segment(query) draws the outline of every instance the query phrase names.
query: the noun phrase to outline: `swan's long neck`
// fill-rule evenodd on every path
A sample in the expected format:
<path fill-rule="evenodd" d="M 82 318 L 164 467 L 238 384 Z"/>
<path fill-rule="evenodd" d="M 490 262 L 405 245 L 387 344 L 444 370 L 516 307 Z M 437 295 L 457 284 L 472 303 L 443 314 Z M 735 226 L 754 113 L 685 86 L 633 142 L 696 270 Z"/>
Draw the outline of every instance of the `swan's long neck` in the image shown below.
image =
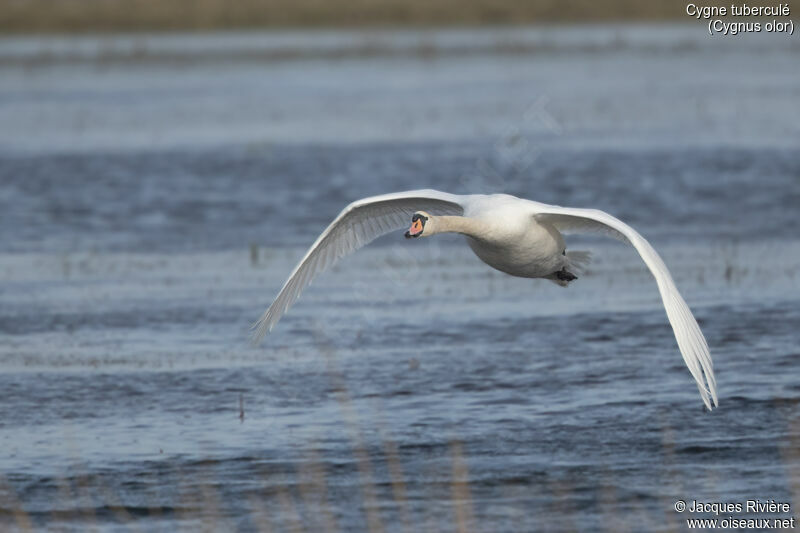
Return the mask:
<path fill-rule="evenodd" d="M 458 233 L 474 237 L 480 237 L 484 229 L 478 221 L 469 217 L 457 216 L 436 216 L 434 220 L 434 231 L 428 235 L 443 233 Z"/>

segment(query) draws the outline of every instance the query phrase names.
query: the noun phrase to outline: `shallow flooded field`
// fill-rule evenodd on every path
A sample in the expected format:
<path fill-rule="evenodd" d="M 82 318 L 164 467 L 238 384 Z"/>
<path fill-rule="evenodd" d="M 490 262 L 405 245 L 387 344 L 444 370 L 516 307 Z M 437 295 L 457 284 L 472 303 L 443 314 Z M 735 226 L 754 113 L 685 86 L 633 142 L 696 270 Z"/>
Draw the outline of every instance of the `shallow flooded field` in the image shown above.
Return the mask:
<path fill-rule="evenodd" d="M 194 36 L 0 40 L 0 522 L 4 529 L 28 531 L 683 531 L 689 513 L 675 513 L 675 501 L 743 502 L 753 498 L 793 503 L 791 514 L 742 514 L 766 518 L 794 516 L 800 480 L 800 385 L 798 381 L 800 145 L 796 40 L 750 39 L 710 43 L 697 27 L 610 26 L 540 30 Z M 313 240 L 347 203 L 363 196 L 426 186 L 457 193 L 504 192 L 550 203 L 604 209 L 633 225 L 658 248 L 708 339 L 718 379 L 720 408 L 706 413 L 672 335 L 654 282 L 634 251 L 610 240 L 568 239 L 568 247 L 592 251 L 590 268 L 565 291 L 547 281 L 510 278 L 483 265 L 456 236 L 409 242 L 391 233 L 321 276 L 259 347 L 248 345 L 249 330 Z"/>

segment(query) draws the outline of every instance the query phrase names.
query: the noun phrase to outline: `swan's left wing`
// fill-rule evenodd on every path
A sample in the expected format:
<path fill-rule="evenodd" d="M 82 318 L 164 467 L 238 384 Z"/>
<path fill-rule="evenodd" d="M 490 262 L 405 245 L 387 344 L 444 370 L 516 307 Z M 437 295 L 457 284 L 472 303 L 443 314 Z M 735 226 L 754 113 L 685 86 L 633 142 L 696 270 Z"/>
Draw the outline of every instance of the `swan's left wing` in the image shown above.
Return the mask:
<path fill-rule="evenodd" d="M 632 245 L 637 251 L 655 278 L 671 325 L 683 358 L 696 382 L 705 405 L 710 411 L 711 405 L 709 397 L 713 399 L 714 407 L 718 405 L 716 386 L 712 362 L 706 341 L 693 315 L 678 290 L 665 264 L 653 247 L 635 230 L 616 218 L 602 211 L 593 209 L 566 208 L 531 202 L 534 207 L 534 217 L 538 222 L 550 224 L 563 233 L 599 233 L 607 235 Z"/>
<path fill-rule="evenodd" d="M 462 215 L 467 197 L 427 189 L 394 193 L 362 199 L 349 204 L 322 233 L 293 271 L 271 305 L 253 326 L 254 332 L 252 339 L 255 344 L 269 332 L 317 274 L 329 267 L 340 258 L 360 248 L 380 236 L 408 225 L 414 212 L 422 210 L 438 215 Z"/>

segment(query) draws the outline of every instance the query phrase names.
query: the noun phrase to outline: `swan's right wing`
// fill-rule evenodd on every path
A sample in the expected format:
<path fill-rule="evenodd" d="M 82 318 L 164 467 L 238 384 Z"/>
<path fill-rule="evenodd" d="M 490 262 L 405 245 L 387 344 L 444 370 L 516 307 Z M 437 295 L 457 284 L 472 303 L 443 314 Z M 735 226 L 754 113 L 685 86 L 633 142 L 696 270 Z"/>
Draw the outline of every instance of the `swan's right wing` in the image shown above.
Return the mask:
<path fill-rule="evenodd" d="M 255 344 L 273 328 L 282 316 L 297 299 L 302 291 L 316 275 L 332 265 L 340 258 L 362 247 L 380 236 L 408 225 L 414 212 L 422 210 L 437 215 L 463 215 L 466 197 L 428 189 L 394 193 L 361 199 L 348 205 L 318 238 L 295 268 L 271 305 L 253 326 L 254 332 L 252 339 Z"/>
<path fill-rule="evenodd" d="M 676 338 L 682 356 L 696 382 L 705 405 L 710 411 L 712 399 L 715 406 L 718 404 L 713 365 L 706 341 L 691 311 L 680 294 L 664 262 L 649 242 L 631 227 L 607 213 L 594 209 L 568 208 L 532 202 L 534 217 L 537 221 L 550 224 L 563 233 L 598 233 L 607 235 L 631 245 L 636 249 L 656 280 L 668 318 Z"/>

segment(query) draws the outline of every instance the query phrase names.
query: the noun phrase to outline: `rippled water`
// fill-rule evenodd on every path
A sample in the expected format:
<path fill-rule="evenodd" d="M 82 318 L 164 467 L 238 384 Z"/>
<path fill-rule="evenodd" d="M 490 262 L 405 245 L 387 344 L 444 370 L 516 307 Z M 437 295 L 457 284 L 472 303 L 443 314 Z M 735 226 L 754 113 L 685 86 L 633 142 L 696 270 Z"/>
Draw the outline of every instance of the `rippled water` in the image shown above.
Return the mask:
<path fill-rule="evenodd" d="M 158 54 L 42 57 L 36 39 L 0 42 L 0 251 L 0 525 L 10 530 L 211 531 L 670 531 L 686 529 L 674 501 L 742 502 L 757 498 L 800 504 L 798 325 L 800 166 L 797 94 L 796 41 L 758 40 L 753 54 L 747 40 L 709 46 L 692 28 L 613 27 L 559 32 L 520 31 L 425 34 L 437 46 L 420 54 L 412 32 L 375 44 L 362 34 L 299 36 L 271 43 L 254 36 L 156 39 L 146 46 L 191 58 L 218 49 L 222 57 L 165 65 Z M 259 348 L 248 345 L 248 326 L 261 314 L 307 246 L 345 204 L 362 196 L 422 186 L 457 192 L 506 192 L 551 203 L 604 208 L 638 228 L 659 249 L 709 341 L 718 376 L 720 408 L 706 413 L 674 340 L 653 281 L 633 251 L 611 241 L 573 238 L 567 245 L 594 253 L 589 270 L 566 291 L 546 281 L 513 278 L 487 268 L 454 235 L 411 243 L 389 234 L 320 277 Z M 733 65 L 756 74 L 715 83 Z M 297 40 L 305 43 L 297 57 L 275 54 Z M 316 48 L 344 50 L 335 57 L 319 57 Z"/>

